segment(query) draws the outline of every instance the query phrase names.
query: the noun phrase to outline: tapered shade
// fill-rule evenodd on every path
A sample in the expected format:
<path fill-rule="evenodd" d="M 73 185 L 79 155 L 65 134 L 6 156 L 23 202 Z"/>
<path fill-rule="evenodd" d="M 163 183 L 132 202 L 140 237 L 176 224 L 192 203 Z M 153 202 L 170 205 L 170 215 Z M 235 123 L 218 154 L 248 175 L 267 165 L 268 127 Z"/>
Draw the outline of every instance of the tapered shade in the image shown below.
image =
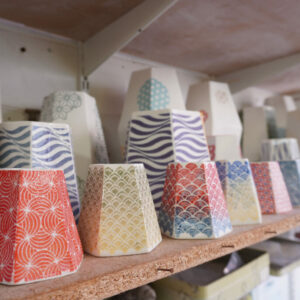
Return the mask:
<path fill-rule="evenodd" d="M 180 162 L 189 162 L 208 161 L 210 158 L 201 114 L 199 112 L 174 110 L 161 110 L 157 111 L 152 111 L 138 112 L 133 114 L 130 124 L 127 153 L 127 163 L 144 163 L 156 209 L 159 210 L 165 180 L 166 170 L 169 163 L 177 161 Z"/>
<path fill-rule="evenodd" d="M 284 179 L 278 163 L 279 162 L 259 162 L 255 163 L 251 163 L 251 167 L 254 180 L 256 187 L 259 200 L 261 208 L 262 214 L 271 214 L 282 213 L 290 211 L 292 207 L 290 199 Z"/>
<path fill-rule="evenodd" d="M 159 244 L 161 240 L 161 236 L 148 181 L 142 164 L 122 165 L 105 164 L 107 165 L 90 165 L 85 194 L 83 202 L 83 207 L 79 223 L 79 230 L 83 245 L 85 251 L 96 256 L 111 256 L 135 254 L 149 252 Z"/>
<path fill-rule="evenodd" d="M 28 283 L 63 276 L 77 271 L 83 259 L 83 254 L 81 244 L 70 205 L 64 174 L 62 170 L 37 170 L 3 169 L 0 173 L 0 283 L 14 285 Z"/>
<path fill-rule="evenodd" d="M 169 163 L 164 189 L 161 207 L 159 213 L 159 221 L 162 233 L 176 239 L 208 239 L 217 238 L 229 233 L 232 229 L 222 188 L 219 179 L 216 167 L 214 162 L 192 163 L 177 163 Z"/>
<path fill-rule="evenodd" d="M 78 220 L 80 209 L 80 204 L 77 186 L 74 161 L 73 156 L 73 152 L 69 126 L 65 124 L 59 124 L 36 122 L 5 122 L 0 125 L 0 168 L 49 169 L 58 168 L 63 170 L 65 175 L 69 197 L 75 219 Z"/>

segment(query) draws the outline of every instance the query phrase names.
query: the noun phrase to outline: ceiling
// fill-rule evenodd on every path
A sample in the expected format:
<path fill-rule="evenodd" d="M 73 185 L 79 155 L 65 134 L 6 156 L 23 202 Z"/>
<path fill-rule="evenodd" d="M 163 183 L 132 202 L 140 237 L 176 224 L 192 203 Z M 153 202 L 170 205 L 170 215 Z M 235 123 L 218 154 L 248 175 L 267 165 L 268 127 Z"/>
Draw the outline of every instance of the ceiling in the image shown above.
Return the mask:
<path fill-rule="evenodd" d="M 210 1 L 188 0 L 179 0 L 179 2 L 153 23 L 140 35 L 124 48 L 123 52 L 148 59 L 178 66 L 184 68 L 203 72 L 212 75 L 222 75 L 237 70 L 296 53 L 300 51 L 300 35 L 299 31 L 300 23 L 300 2 L 296 0 L 283 1 L 279 0 L 218 0 Z"/>
<path fill-rule="evenodd" d="M 144 0 L 55 0 L 0 0 L 0 18 L 24 24 L 28 26 L 74 39 L 82 41 L 86 40 L 123 15 L 142 2 Z"/>
<path fill-rule="evenodd" d="M 298 65 L 278 74 L 273 76 L 271 78 L 264 81 L 258 85 L 257 86 L 261 88 L 273 91 L 274 93 L 285 94 L 298 94 L 297 96 L 299 99 L 300 87 L 300 65 Z"/>
<path fill-rule="evenodd" d="M 296 0 L 283 1 L 279 0 L 215 0 L 211 1 L 189 0 L 179 0 L 175 5 L 153 23 L 125 47 L 122 51 L 128 54 L 174 66 L 201 72 L 214 76 L 218 76 L 300 52 L 300 2 Z M 40 0 L 0 0 L 0 17 L 32 27 L 74 39 L 84 41 L 138 5 L 145 0 L 62 0 L 58 1 Z M 260 84 L 261 87 L 282 93 L 300 91 L 300 84 L 298 80 L 300 76 L 300 67 L 295 67 L 272 78 Z"/>

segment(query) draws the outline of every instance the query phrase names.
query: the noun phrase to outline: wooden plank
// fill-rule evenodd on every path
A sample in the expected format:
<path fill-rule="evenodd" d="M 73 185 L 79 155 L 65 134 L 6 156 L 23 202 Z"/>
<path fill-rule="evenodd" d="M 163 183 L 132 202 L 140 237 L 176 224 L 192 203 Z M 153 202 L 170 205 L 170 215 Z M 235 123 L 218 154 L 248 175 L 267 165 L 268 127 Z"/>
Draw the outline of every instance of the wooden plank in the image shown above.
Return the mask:
<path fill-rule="evenodd" d="M 122 50 L 128 54 L 182 68 L 201 72 L 216 76 L 228 74 L 232 72 L 261 64 L 297 53 L 300 48 L 300 41 L 298 31 L 300 8 L 300 3 L 294 0 L 290 2 L 265 0 L 246 1 L 242 5 L 240 0 L 225 1 L 220 0 L 210 1 L 188 0 L 190 1 L 178 1 L 176 5 L 169 10 Z M 287 16 L 282 22 L 278 21 L 283 16 Z"/>
<path fill-rule="evenodd" d="M 119 18 L 144 1 L 145 0 L 103 0 L 99 1 L 91 0 L 62 0 L 58 1 L 40 0 L 26 0 L 26 6 L 22 0 L 13 0 L 9 1 L 2 1 L 0 8 L 0 18 L 6 19 L 11 21 L 16 22 L 41 30 L 82 41 L 86 40 Z"/>
<path fill-rule="evenodd" d="M 118 257 L 104 258 L 98 258 L 86 255 L 79 271 L 72 275 L 56 279 L 20 286 L 0 286 L 0 290 L 1 300 L 12 299 L 102 299 L 153 281 L 160 279 L 203 263 L 264 240 L 275 236 L 299 225 L 300 225 L 300 208 L 285 214 L 264 216 L 262 224 L 258 225 L 240 226 L 236 226 L 231 234 L 217 240 L 174 240 L 165 237 L 162 242 L 155 250 L 148 254 Z"/>
<path fill-rule="evenodd" d="M 226 82 L 230 85 L 230 89 L 232 93 L 236 93 L 246 88 L 257 85 L 265 80 L 270 80 L 272 83 L 272 77 L 277 75 L 278 76 L 283 72 L 287 70 L 300 64 L 300 54 L 298 53 L 271 61 L 247 68 L 243 69 L 217 77 L 216 76 L 216 80 Z M 288 79 L 291 81 L 293 76 Z"/>
<path fill-rule="evenodd" d="M 117 51 L 123 47 L 139 34 L 161 15 L 179 0 L 145 0 L 140 4 L 102 30 L 100 31 L 83 43 L 83 68 L 82 72 L 84 76 L 88 76 L 94 71 L 106 60 Z"/>

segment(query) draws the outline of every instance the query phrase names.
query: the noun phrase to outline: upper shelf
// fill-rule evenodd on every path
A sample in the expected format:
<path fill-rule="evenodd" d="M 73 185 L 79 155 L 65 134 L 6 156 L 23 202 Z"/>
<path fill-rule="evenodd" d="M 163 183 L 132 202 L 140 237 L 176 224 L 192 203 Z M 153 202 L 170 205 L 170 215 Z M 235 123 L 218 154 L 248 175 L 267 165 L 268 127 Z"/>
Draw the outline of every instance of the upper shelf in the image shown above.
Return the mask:
<path fill-rule="evenodd" d="M 300 37 L 298 33 L 300 8 L 300 2 L 268 1 L 253 0 L 242 3 L 238 0 L 233 0 L 225 2 L 221 0 L 210 1 L 188 0 L 103 0 L 99 1 L 89 0 L 66 0 L 54 1 L 42 0 L 38 1 L 30 0 L 26 1 L 26 5 L 20 0 L 12 0 L 0 3 L 0 18 L 20 23 L 35 28 L 85 42 L 90 41 L 84 49 L 85 64 L 84 75 L 88 75 L 116 51 L 121 50 L 128 54 L 173 66 L 205 73 L 223 80 L 227 81 L 226 76 L 238 71 L 288 57 L 300 51 Z M 299 56 L 292 60 L 280 62 L 280 66 L 270 72 L 269 68 L 254 70 L 264 79 L 259 82 L 249 82 L 249 73 L 245 73 L 241 81 L 247 81 L 246 87 L 256 85 L 273 90 L 280 93 L 297 93 L 300 89 L 299 77 L 300 68 L 288 73 L 288 82 L 282 82 L 278 87 L 278 80 L 269 78 L 281 71 L 299 64 Z M 242 77 L 239 73 L 237 78 Z M 268 81 L 264 82 L 267 77 Z"/>
<path fill-rule="evenodd" d="M 147 254 L 118 257 L 98 258 L 86 254 L 82 265 L 78 272 L 72 275 L 56 279 L 20 286 L 0 286 L 0 290 L 1 300 L 12 299 L 52 299 L 56 298 L 63 299 L 86 299 L 105 298 L 136 287 L 168 276 L 174 273 L 179 272 L 219 257 L 269 238 L 273 237 L 290 229 L 300 225 L 300 207 L 287 214 L 264 216 L 262 225 L 240 226 L 236 226 L 232 233 L 220 239 L 214 240 L 174 240 L 165 237 L 162 242 L 155 250 Z"/>
<path fill-rule="evenodd" d="M 115 1 L 103 0 L 99 1 L 91 0 L 62 0 L 58 1 L 40 0 L 27 0 L 25 5 L 23 0 L 12 0 L 10 1 L 2 1 L 0 5 L 0 18 L 24 24 L 24 25 L 55 34 L 81 41 L 85 41 L 95 34 L 100 31 L 135 7 L 144 0 L 119 0 Z"/>
<path fill-rule="evenodd" d="M 282 1 L 267 1 L 253 0 L 242 4 L 239 0 L 227 1 L 225 4 L 223 0 L 208 1 L 190 0 L 180 0 L 123 49 L 127 53 L 155 61 L 217 76 L 293 54 L 300 51 L 300 39 L 298 31 L 300 8 L 300 3 L 295 0 L 291 3 Z M 144 2 L 146 0 L 104 0 L 100 1 L 88 0 L 63 0 L 57 1 L 39 0 L 27 0 L 25 6 L 22 0 L 1 1 L 0 8 L 0 18 L 24 24 L 28 26 L 81 41 L 85 41 Z M 130 22 L 134 23 L 136 18 L 131 18 Z"/>
<path fill-rule="evenodd" d="M 300 3 L 294 0 L 292 4 L 279 1 L 264 1 L 256 0 L 243 3 L 238 0 L 225 1 L 220 0 L 210 1 L 189 0 L 189 1 L 180 0 L 141 34 L 122 50 L 126 53 L 144 58 L 187 69 L 202 72 L 212 76 L 219 76 L 294 54 L 300 51 L 300 39 L 298 31 Z"/>

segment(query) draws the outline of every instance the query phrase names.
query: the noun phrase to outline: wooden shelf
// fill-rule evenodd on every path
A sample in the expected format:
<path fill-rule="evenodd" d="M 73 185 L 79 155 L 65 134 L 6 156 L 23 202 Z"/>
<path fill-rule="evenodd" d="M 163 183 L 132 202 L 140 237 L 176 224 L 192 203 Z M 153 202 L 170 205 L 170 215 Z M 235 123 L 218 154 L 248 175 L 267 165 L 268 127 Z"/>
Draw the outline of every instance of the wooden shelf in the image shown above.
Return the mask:
<path fill-rule="evenodd" d="M 60 278 L 26 285 L 16 286 L 0 286 L 1 300 L 13 299 L 99 299 L 111 296 L 147 283 L 166 277 L 170 275 L 190 268 L 248 246 L 273 237 L 297 226 L 300 225 L 300 208 L 289 213 L 278 215 L 263 216 L 263 223 L 259 225 L 239 226 L 235 226 L 232 233 L 220 239 L 214 240 L 175 240 L 164 237 L 163 241 L 155 250 L 148 254 L 107 258 L 98 258 L 86 255 L 79 271 L 72 275 Z"/>
<path fill-rule="evenodd" d="M 34 28 L 80 41 L 86 40 L 134 8 L 138 5 L 144 0 L 124 0 L 110 1 L 104 0 L 100 1 L 88 0 L 66 0 L 56 1 L 40 0 L 38 3 L 34 0 L 27 0 L 25 5 L 19 0 L 12 0 L 6 3 L 2 2 L 0 6 L 0 18 L 6 19 L 15 22 Z"/>

